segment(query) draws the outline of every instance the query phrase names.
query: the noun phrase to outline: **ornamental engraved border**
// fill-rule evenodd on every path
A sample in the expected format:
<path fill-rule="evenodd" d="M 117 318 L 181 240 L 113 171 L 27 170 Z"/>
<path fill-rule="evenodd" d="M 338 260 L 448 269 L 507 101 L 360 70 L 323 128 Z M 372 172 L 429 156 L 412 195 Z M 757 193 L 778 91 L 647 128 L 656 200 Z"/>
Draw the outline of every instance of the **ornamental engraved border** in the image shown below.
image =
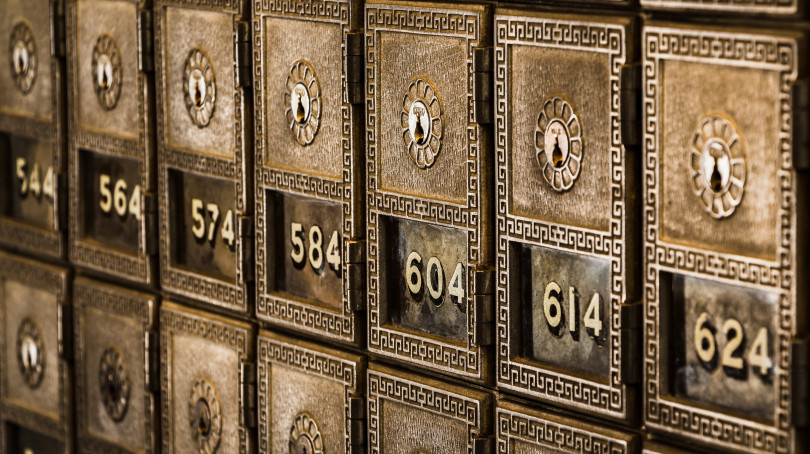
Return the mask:
<path fill-rule="evenodd" d="M 473 438 L 481 428 L 481 401 L 447 390 L 375 370 L 368 370 L 368 394 L 367 398 L 369 439 L 367 440 L 370 454 L 378 454 L 383 452 L 381 446 L 383 425 L 380 413 L 381 407 L 380 400 L 387 399 L 454 419 L 463 423 L 467 426 L 467 446 L 468 452 L 473 452 Z"/>
<path fill-rule="evenodd" d="M 235 85 L 218 88 L 218 95 L 232 91 L 234 105 L 233 120 L 234 145 L 233 158 L 217 158 L 172 147 L 167 141 L 167 127 L 166 94 L 162 88 L 167 87 L 167 72 L 164 66 L 167 60 L 164 24 L 166 20 L 165 6 L 170 5 L 202 7 L 232 16 L 234 31 L 239 21 L 239 0 L 210 0 L 206 5 L 199 5 L 196 0 L 161 0 L 154 8 L 153 12 L 156 97 L 156 128 L 158 163 L 158 214 L 160 283 L 163 288 L 177 294 L 198 299 L 210 299 L 209 304 L 240 311 L 247 311 L 248 303 L 247 285 L 242 282 L 244 276 L 243 243 L 250 240 L 240 235 L 236 237 L 235 256 L 236 283 L 226 282 L 200 273 L 187 271 L 172 266 L 169 254 L 168 168 L 186 172 L 195 172 L 201 175 L 212 177 L 222 176 L 232 178 L 236 189 L 236 217 L 244 214 L 249 197 L 245 190 L 250 186 L 245 179 L 255 177 L 247 174 L 243 155 L 247 149 L 243 124 L 245 103 L 243 89 Z M 235 62 L 237 49 L 234 45 L 233 56 Z M 227 64 L 225 70 L 236 70 Z"/>
<path fill-rule="evenodd" d="M 790 438 L 789 429 L 791 392 L 789 373 L 783 372 L 774 378 L 775 394 L 780 397 L 775 405 L 774 424 L 767 424 L 744 420 L 686 405 L 668 398 L 661 387 L 659 375 L 660 343 L 667 341 L 667 335 L 658 331 L 660 304 L 657 293 L 660 271 L 675 271 L 777 288 L 780 312 L 776 344 L 780 346 L 781 354 L 775 354 L 778 370 L 789 370 L 792 313 L 796 303 L 790 297 L 795 294 L 795 279 L 791 225 L 795 201 L 795 175 L 791 168 L 791 85 L 797 78 L 796 58 L 797 46 L 795 41 L 760 35 L 704 32 L 648 26 L 644 32 L 644 163 L 644 203 L 645 311 L 644 384 L 648 394 L 645 399 L 645 421 L 652 427 L 695 438 L 699 437 L 717 446 L 753 450 L 788 452 Z M 660 240 L 658 229 L 658 148 L 659 66 L 663 60 L 686 59 L 714 64 L 735 64 L 742 62 L 779 73 L 780 147 L 778 178 L 782 183 L 778 194 L 780 231 L 776 261 L 769 261 L 699 250 L 683 246 L 667 244 Z"/>
<path fill-rule="evenodd" d="M 624 27 L 620 25 L 506 16 L 495 20 L 495 91 L 498 95 L 495 104 L 495 126 L 497 245 L 496 253 L 497 273 L 497 301 L 498 383 L 506 388 L 540 397 L 555 402 L 566 402 L 577 407 L 624 418 L 627 412 L 627 387 L 621 383 L 620 356 L 615 353 L 621 346 L 619 330 L 619 306 L 626 291 L 621 261 L 626 256 L 626 248 L 622 239 L 622 219 L 625 212 L 625 173 L 622 161 L 622 145 L 617 132 L 619 121 L 619 69 L 626 59 L 624 45 Z M 509 103 L 507 67 L 507 48 L 512 45 L 546 46 L 583 50 L 609 55 L 611 124 L 615 133 L 611 135 L 611 218 L 608 232 L 532 219 L 510 214 L 507 193 L 507 146 L 509 142 L 507 107 Z M 563 374 L 542 368 L 511 353 L 514 341 L 510 332 L 510 293 L 508 287 L 510 260 L 509 241 L 587 253 L 610 262 L 610 345 L 614 353 L 610 355 L 610 382 L 605 384 L 571 374 Z"/>
<path fill-rule="evenodd" d="M 140 185 L 145 190 L 154 191 L 154 187 L 149 185 L 152 169 L 147 167 L 148 151 L 153 144 L 149 131 L 155 127 L 149 120 L 151 111 L 146 94 L 146 74 L 137 70 L 135 78 L 138 117 L 136 130 L 138 139 L 126 139 L 99 132 L 82 129 L 78 122 L 78 109 L 69 109 L 67 117 L 69 128 L 67 153 L 69 178 L 73 181 L 79 181 L 79 148 L 90 148 L 94 151 L 111 156 L 132 158 L 139 160 Z M 83 241 L 79 234 L 79 220 L 75 213 L 79 213 L 79 206 L 81 202 L 77 185 L 69 185 L 68 198 L 69 207 L 68 226 L 69 239 L 68 254 L 71 261 L 92 269 L 128 279 L 136 275 L 138 282 L 144 282 L 153 275 L 153 270 L 157 260 L 146 253 L 145 235 L 139 234 L 138 252 L 134 254 L 117 251 L 101 246 L 91 241 Z M 68 61 L 73 63 L 66 65 L 68 85 L 67 93 L 69 105 L 78 105 L 76 85 L 79 77 L 83 72 L 79 66 L 77 25 L 79 20 L 76 3 L 69 2 L 65 5 Z M 139 231 L 143 232 L 146 226 L 145 218 L 139 224 Z"/>
<path fill-rule="evenodd" d="M 117 290 L 109 285 L 82 279 L 76 279 L 74 285 L 74 329 L 76 392 L 74 397 L 75 403 L 77 437 L 90 448 L 99 451 L 113 449 L 109 443 L 91 436 L 86 425 L 87 405 L 89 401 L 85 397 L 85 360 L 86 348 L 84 339 L 85 325 L 83 307 L 91 307 L 132 318 L 142 323 L 143 333 L 141 347 L 145 352 L 150 351 L 149 341 L 152 337 L 147 335 L 155 324 L 154 312 L 149 307 L 150 301 L 155 308 L 155 300 L 145 295 L 133 296 Z M 152 454 L 152 420 L 145 417 L 143 446 L 146 454 Z M 144 392 L 144 406 L 140 411 L 147 415 L 156 410 L 153 396 L 148 390 L 137 390 L 133 392 Z M 145 370 L 144 385 L 149 386 L 151 380 Z"/>
<path fill-rule="evenodd" d="M 476 309 L 468 294 L 468 330 L 465 345 L 423 339 L 405 332 L 383 328 L 381 324 L 379 296 L 378 215 L 394 215 L 407 219 L 424 220 L 443 225 L 449 225 L 467 230 L 467 250 L 468 264 L 473 265 L 480 262 L 482 231 L 481 219 L 474 213 L 481 205 L 483 195 L 479 178 L 482 163 L 478 132 L 479 126 L 468 121 L 466 129 L 467 155 L 467 203 L 462 205 L 380 191 L 377 187 L 377 120 L 378 114 L 377 65 L 366 64 L 366 144 L 368 161 L 367 168 L 367 232 L 368 254 L 367 276 L 368 326 L 368 344 L 370 349 L 386 356 L 407 358 L 412 362 L 471 377 L 482 377 L 485 372 L 482 362 L 488 359 L 488 354 L 473 342 L 477 338 Z M 388 5 L 366 4 L 365 16 L 366 62 L 377 62 L 377 35 L 381 31 L 428 33 L 465 39 L 467 68 L 472 68 L 472 52 L 479 44 L 482 12 L 450 9 L 424 9 Z M 473 96 L 471 83 L 467 77 L 467 105 L 470 110 Z"/>
<path fill-rule="evenodd" d="M 259 318 L 331 338 L 352 341 L 357 337 L 356 322 L 348 299 L 349 291 L 348 272 L 342 275 L 343 293 L 343 310 L 339 313 L 275 293 L 268 293 L 267 274 L 265 259 L 267 252 L 265 196 L 265 190 L 284 191 L 342 204 L 343 218 L 342 242 L 345 251 L 354 230 L 358 227 L 352 213 L 354 169 L 352 153 L 352 111 L 355 107 L 348 102 L 346 83 L 346 61 L 342 58 L 341 69 L 341 120 L 342 180 L 334 180 L 290 170 L 270 168 L 264 165 L 265 144 L 264 126 L 255 128 L 255 210 L 256 226 L 255 231 L 256 257 L 254 261 L 256 281 L 256 313 Z M 342 26 L 341 55 L 345 55 L 347 38 L 350 28 L 351 11 L 356 1 L 261 0 L 254 2 L 253 13 L 257 16 L 275 15 L 319 22 L 335 23 Z M 264 125 L 264 104 L 265 88 L 263 83 L 254 83 L 254 125 Z M 261 52 L 253 52 L 254 80 L 264 80 L 263 56 Z M 264 47 L 264 20 L 254 20 L 252 29 L 254 42 Z M 365 150 L 355 150 L 362 155 Z"/>

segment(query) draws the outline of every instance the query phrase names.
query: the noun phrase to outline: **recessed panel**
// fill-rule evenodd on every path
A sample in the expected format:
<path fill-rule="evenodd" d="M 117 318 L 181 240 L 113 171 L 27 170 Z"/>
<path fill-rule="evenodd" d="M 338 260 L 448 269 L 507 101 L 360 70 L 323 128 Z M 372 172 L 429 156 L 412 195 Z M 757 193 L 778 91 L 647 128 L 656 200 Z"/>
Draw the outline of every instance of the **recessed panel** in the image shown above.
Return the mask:
<path fill-rule="evenodd" d="M 13 135 L 0 135 L 0 157 L 3 161 L 2 166 L 4 175 L 2 188 L 5 204 L 4 215 L 15 220 L 37 227 L 51 229 L 54 221 L 54 200 L 59 187 L 55 187 L 56 177 L 53 162 L 51 142 Z"/>

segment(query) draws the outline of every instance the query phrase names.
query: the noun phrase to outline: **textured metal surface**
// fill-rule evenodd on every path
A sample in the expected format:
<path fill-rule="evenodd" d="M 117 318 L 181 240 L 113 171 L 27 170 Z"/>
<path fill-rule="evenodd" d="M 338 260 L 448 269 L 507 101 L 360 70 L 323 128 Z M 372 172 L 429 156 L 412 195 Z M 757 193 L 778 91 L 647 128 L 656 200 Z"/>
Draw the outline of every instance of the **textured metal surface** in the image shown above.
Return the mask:
<path fill-rule="evenodd" d="M 302 341 L 264 331 L 259 333 L 257 353 L 259 428 L 259 453 L 284 453 L 289 452 L 314 454 L 318 452 L 363 452 L 365 437 L 364 415 L 356 412 L 352 400 L 361 400 L 365 390 L 365 361 L 363 357 L 321 347 Z"/>
<path fill-rule="evenodd" d="M 476 288 L 474 275 L 492 268 L 492 217 L 486 214 L 491 208 L 491 177 L 492 157 L 488 129 L 475 122 L 475 105 L 478 100 L 473 86 L 491 71 L 491 67 L 473 68 L 474 54 L 490 40 L 491 9 L 483 5 L 443 7 L 435 4 L 366 3 L 366 71 L 367 139 L 368 293 L 369 349 L 376 353 L 458 376 L 480 381 L 491 380 L 491 350 L 482 345 L 492 327 L 489 316 L 476 305 L 476 295 L 491 298 L 485 290 Z M 455 230 L 463 240 L 460 245 L 455 235 L 425 244 L 429 249 L 405 252 L 405 258 L 415 251 L 427 262 L 445 247 L 466 249 L 465 262 L 461 264 L 464 279 L 456 286 L 463 292 L 463 324 L 461 336 L 423 336 L 407 327 L 394 324 L 385 316 L 394 297 L 389 292 L 395 291 L 407 299 L 408 286 L 392 289 L 388 285 L 406 265 L 385 257 L 391 246 L 385 242 L 385 224 L 399 217 L 403 225 L 419 221 Z M 432 132 L 441 127 L 441 138 L 422 127 L 424 136 L 420 144 L 407 118 L 416 101 L 430 109 Z M 447 291 L 456 265 L 444 262 Z M 430 157 L 435 161 L 430 166 L 420 160 Z"/>
<path fill-rule="evenodd" d="M 159 414 L 155 392 L 158 386 L 157 353 L 157 297 L 81 278 L 74 281 L 74 319 L 77 447 L 80 452 L 140 452 L 151 453 L 156 451 L 160 435 L 156 432 Z M 108 379 L 119 383 L 108 383 Z M 107 377 L 112 372 L 115 376 Z"/>
<path fill-rule="evenodd" d="M 53 439 L 61 452 L 72 452 L 73 446 L 72 415 L 73 411 L 71 365 L 65 357 L 65 349 L 70 347 L 70 327 L 64 325 L 70 318 L 71 309 L 68 288 L 69 274 L 66 270 L 0 252 L 0 325 L 2 329 L 0 340 L 0 434 L 4 443 L 7 435 L 13 440 L 16 434 L 3 432 L 8 427 L 10 432 L 18 431 L 11 424 Z M 21 335 L 36 338 L 36 353 L 42 358 L 33 359 L 31 347 L 18 341 Z M 41 367 L 35 380 L 26 371 L 25 363 L 37 363 Z M 18 352 L 21 347 L 26 350 Z"/>
<path fill-rule="evenodd" d="M 0 63 L 0 141 L 0 169 L 3 173 L 0 195 L 5 209 L 0 214 L 0 244 L 9 249 L 62 259 L 65 253 L 65 241 L 63 233 L 67 219 L 63 219 L 64 191 L 59 191 L 59 185 L 66 183 L 64 68 L 60 53 L 63 37 L 52 35 L 60 30 L 64 6 L 61 1 L 38 0 L 34 2 L 23 0 L 11 0 L 3 2 L 3 14 L 0 20 Z M 50 195 L 43 194 L 42 185 L 49 171 L 54 185 Z M 21 48 L 28 55 L 21 74 L 18 68 Z M 39 182 L 40 190 L 28 191 L 32 177 Z"/>
<path fill-rule="evenodd" d="M 157 97 L 158 193 L 161 287 L 170 292 L 242 313 L 249 311 L 253 261 L 252 210 L 252 188 L 251 117 L 249 93 L 240 85 L 238 64 L 240 44 L 247 41 L 248 25 L 241 21 L 244 6 L 239 2 L 228 2 L 215 7 L 195 7 L 184 2 L 156 2 L 154 9 L 155 58 Z M 189 202 L 198 199 L 198 208 Z"/>
<path fill-rule="evenodd" d="M 645 177 L 645 354 L 646 422 L 649 427 L 722 448 L 750 452 L 789 452 L 796 449 L 798 439 L 790 422 L 803 411 L 791 403 L 803 392 L 790 383 L 805 360 L 793 356 L 792 339 L 806 331 L 806 323 L 796 319 L 803 296 L 796 272 L 800 241 L 796 221 L 803 198 L 796 196 L 804 177 L 793 170 L 791 136 L 793 124 L 790 89 L 799 75 L 800 37 L 786 33 L 754 34 L 732 29 L 703 31 L 650 24 L 644 29 Z M 695 189 L 707 175 L 693 176 L 693 150 L 713 147 L 711 137 L 730 145 L 730 130 L 701 122 L 707 115 L 729 120 L 742 143 L 731 145 L 707 166 L 711 170 L 705 190 L 718 195 L 725 190 L 723 184 L 713 185 L 724 156 L 744 155 L 745 181 L 734 172 L 734 181 L 745 189 L 738 206 L 727 216 L 714 216 Z M 697 128 L 702 140 L 695 142 Z M 735 86 L 733 97 L 726 89 Z"/>
<path fill-rule="evenodd" d="M 625 420 L 634 418 L 632 378 L 625 373 L 633 365 L 623 364 L 622 350 L 637 348 L 630 337 L 622 335 L 621 307 L 639 297 L 637 274 L 635 168 L 636 153 L 622 145 L 621 124 L 636 107 L 619 102 L 623 85 L 634 82 L 620 80 L 621 67 L 634 62 L 633 28 L 631 19 L 522 13 L 518 11 L 498 10 L 495 21 L 496 111 L 498 266 L 499 387 L 548 401 Z"/>
<path fill-rule="evenodd" d="M 70 204 L 69 215 L 70 237 L 69 258 L 74 264 L 127 280 L 153 285 L 157 279 L 156 252 L 149 243 L 157 233 L 154 194 L 156 188 L 154 138 L 154 81 L 141 65 L 143 51 L 141 27 L 151 28 L 150 16 L 141 19 L 144 2 L 126 1 L 70 0 L 66 6 L 69 146 Z"/>
<path fill-rule="evenodd" d="M 256 226 L 257 316 L 262 320 L 290 327 L 330 339 L 357 344 L 362 341 L 364 319 L 355 317 L 365 290 L 362 269 L 363 257 L 352 253 L 365 247 L 365 195 L 362 190 L 364 161 L 362 108 L 353 98 L 363 74 L 357 29 L 362 27 L 362 11 L 357 0 L 323 1 L 314 2 L 294 0 L 282 2 L 254 2 L 254 73 L 257 181 L 256 186 Z M 302 246 L 308 250 L 317 245 L 317 234 L 309 235 L 316 225 L 322 232 L 320 255 L 330 251 L 338 256 L 336 262 L 313 268 L 324 268 L 313 272 L 312 260 L 305 256 L 304 266 L 290 256 L 292 223 L 302 224 Z M 335 248 L 330 247 L 335 234 Z"/>

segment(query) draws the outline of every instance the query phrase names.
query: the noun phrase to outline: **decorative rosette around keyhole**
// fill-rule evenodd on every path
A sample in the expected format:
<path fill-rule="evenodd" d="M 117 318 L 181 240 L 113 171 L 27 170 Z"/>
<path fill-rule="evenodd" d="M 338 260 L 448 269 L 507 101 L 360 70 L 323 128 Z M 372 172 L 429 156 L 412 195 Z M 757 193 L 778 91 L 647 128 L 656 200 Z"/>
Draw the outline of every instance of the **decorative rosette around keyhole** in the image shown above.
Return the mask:
<path fill-rule="evenodd" d="M 435 162 L 439 154 L 442 142 L 443 132 L 443 113 L 440 101 L 433 86 L 426 80 L 422 78 L 417 78 L 410 83 L 403 99 L 403 107 L 401 113 L 401 124 L 403 140 L 408 154 L 416 165 L 423 169 L 431 167 Z"/>
<path fill-rule="evenodd" d="M 31 389 L 35 389 L 41 384 L 45 363 L 44 347 L 40 328 L 34 319 L 27 317 L 21 322 L 17 332 L 16 348 L 18 364 L 23 377 L 26 383 Z"/>
<path fill-rule="evenodd" d="M 215 108 L 216 94 L 216 86 L 214 70 L 207 55 L 200 49 L 194 48 L 189 53 L 184 67 L 183 80 L 184 98 L 187 109 L 192 121 L 200 128 L 204 128 L 209 124 Z"/>
<path fill-rule="evenodd" d="M 691 178 L 694 192 L 709 215 L 716 219 L 722 219 L 731 215 L 742 201 L 746 176 L 746 152 L 745 145 L 733 121 L 722 114 L 709 114 L 700 120 L 693 137 L 690 155 Z"/>
<path fill-rule="evenodd" d="M 31 90 L 35 82 L 38 65 L 37 48 L 33 32 L 29 25 L 23 22 L 19 22 L 14 25 L 10 38 L 9 51 L 11 74 L 17 88 L 24 94 L 28 94 Z"/>
<path fill-rule="evenodd" d="M 305 412 L 297 414 L 289 433 L 289 450 L 290 454 L 323 454 L 323 440 L 317 423 L 313 417 Z"/>
<path fill-rule="evenodd" d="M 570 189 L 580 174 L 583 155 L 583 147 L 580 122 L 573 108 L 569 102 L 560 97 L 547 98 L 538 117 L 535 135 L 535 148 L 537 161 L 540 166 L 542 175 L 555 191 L 564 192 Z"/>
<path fill-rule="evenodd" d="M 127 366 L 120 351 L 115 346 L 109 346 L 102 354 L 99 365 L 99 386 L 103 404 L 108 414 L 113 421 L 117 422 L 122 421 L 127 411 L 130 388 L 130 384 Z"/>
<path fill-rule="evenodd" d="M 97 40 L 93 50 L 91 71 L 93 78 L 95 90 L 99 104 L 106 110 L 112 110 L 116 105 L 120 94 L 122 74 L 121 57 L 117 46 L 113 38 L 109 35 L 103 34 Z"/>
<path fill-rule="evenodd" d="M 285 116 L 291 132 L 296 141 L 303 146 L 309 145 L 314 139 L 319 129 L 322 109 L 320 86 L 312 66 L 304 60 L 298 60 L 292 65 L 287 78 L 284 92 Z"/>
<path fill-rule="evenodd" d="M 216 452 L 220 441 L 223 421 L 218 397 L 215 388 L 206 378 L 200 378 L 193 383 L 188 403 L 188 417 L 191 430 L 200 454 L 212 454 Z"/>

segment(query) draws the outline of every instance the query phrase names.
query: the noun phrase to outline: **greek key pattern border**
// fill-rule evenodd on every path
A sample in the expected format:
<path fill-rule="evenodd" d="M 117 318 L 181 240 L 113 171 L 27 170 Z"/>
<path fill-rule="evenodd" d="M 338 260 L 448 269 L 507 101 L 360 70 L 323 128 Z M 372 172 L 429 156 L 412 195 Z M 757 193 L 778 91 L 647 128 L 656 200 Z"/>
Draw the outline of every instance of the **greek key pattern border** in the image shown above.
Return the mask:
<path fill-rule="evenodd" d="M 628 440 L 613 437 L 587 429 L 581 426 L 575 426 L 556 421 L 551 418 L 539 417 L 532 414 L 499 407 L 496 411 L 497 439 L 497 454 L 509 454 L 512 440 L 518 440 L 528 443 L 537 448 L 558 451 L 604 454 L 627 454 L 631 452 Z"/>
<path fill-rule="evenodd" d="M 175 334 L 185 334 L 197 337 L 208 342 L 213 342 L 234 349 L 239 353 L 240 383 L 245 381 L 242 375 L 242 366 L 252 348 L 249 344 L 250 330 L 208 317 L 204 317 L 196 311 L 181 312 L 177 309 L 163 306 L 160 311 L 160 373 L 162 447 L 160 452 L 169 453 L 173 452 L 172 425 L 172 388 L 173 382 L 171 366 L 173 362 L 171 349 L 172 343 L 171 337 Z M 249 450 L 249 430 L 244 424 L 238 423 L 239 450 L 241 454 L 247 454 Z M 234 384 L 240 387 L 238 407 L 241 413 L 243 409 L 245 396 L 240 384 Z"/>
<path fill-rule="evenodd" d="M 367 261 L 368 345 L 370 350 L 383 355 L 407 360 L 425 366 L 474 379 L 483 379 L 485 369 L 482 364 L 489 357 L 476 345 L 478 316 L 472 295 L 467 295 L 468 328 L 466 345 L 424 339 L 404 331 L 383 328 L 380 313 L 382 301 L 379 272 L 384 266 L 379 259 L 379 216 L 398 216 L 467 230 L 467 268 L 471 271 L 478 265 L 486 265 L 490 258 L 481 256 L 487 250 L 480 245 L 487 228 L 486 221 L 477 214 L 489 185 L 481 178 L 487 172 L 481 167 L 484 163 L 485 144 L 479 143 L 482 128 L 473 122 L 472 63 L 473 50 L 479 45 L 483 22 L 488 15 L 482 11 L 426 8 L 397 5 L 367 4 L 365 10 L 366 66 L 367 212 L 367 224 L 368 257 Z M 453 37 L 465 40 L 467 59 L 466 70 L 468 122 L 466 131 L 467 145 L 466 167 L 467 171 L 467 196 L 465 205 L 452 204 L 425 198 L 390 193 L 379 190 L 377 184 L 378 113 L 377 64 L 378 60 L 377 37 L 380 32 L 404 32 Z"/>
<path fill-rule="evenodd" d="M 482 426 L 482 402 L 454 392 L 376 370 L 368 370 L 368 394 L 367 398 L 368 416 L 369 453 L 374 454 L 384 453 L 386 449 L 382 444 L 383 421 L 381 416 L 382 400 L 388 400 L 414 407 L 464 423 L 467 427 L 467 448 L 468 454 L 473 454 L 473 440 Z"/>
<path fill-rule="evenodd" d="M 229 15 L 232 19 L 234 43 L 236 39 L 242 4 L 240 0 L 225 1 L 221 0 L 159 0 L 154 7 L 155 71 L 157 98 L 156 110 L 157 114 L 158 192 L 160 248 L 160 282 L 162 287 L 173 293 L 197 299 L 204 299 L 215 305 L 242 312 L 248 310 L 248 286 L 244 281 L 244 241 L 253 241 L 237 232 L 234 264 L 236 275 L 235 282 L 228 282 L 199 273 L 181 270 L 172 265 L 170 254 L 171 247 L 170 228 L 174 213 L 170 206 L 168 174 L 170 168 L 183 172 L 191 172 L 214 178 L 227 178 L 236 186 L 236 217 L 243 216 L 249 208 L 246 202 L 249 198 L 246 189 L 253 186 L 245 179 L 254 177 L 248 172 L 246 155 L 252 152 L 246 139 L 250 135 L 245 130 L 245 121 L 251 117 L 245 113 L 245 103 L 250 99 L 244 97 L 243 89 L 235 85 L 231 87 L 234 99 L 234 138 L 233 159 L 226 159 L 174 148 L 167 143 L 167 113 L 165 109 L 167 84 L 166 80 L 164 23 L 166 19 L 165 7 L 169 6 L 210 8 L 216 12 Z M 237 61 L 237 46 L 233 45 L 234 61 Z M 235 64 L 232 68 L 236 81 L 238 76 Z"/>
<path fill-rule="evenodd" d="M 332 22 L 344 24 L 349 22 L 350 14 L 349 1 L 342 0 L 254 0 L 254 12 L 257 16 L 267 14 L 297 18 L 305 18 L 309 20 L 327 22 Z"/>
<path fill-rule="evenodd" d="M 286 342 L 278 339 L 259 336 L 257 354 L 259 422 L 259 452 L 270 452 L 272 426 L 271 419 L 271 408 L 272 396 L 270 392 L 271 370 L 273 363 L 296 369 L 309 375 L 314 375 L 339 382 L 343 385 L 345 406 L 344 413 L 344 446 L 346 452 L 351 452 L 351 416 L 350 411 L 351 397 L 358 392 L 359 370 L 362 365 L 355 362 L 319 351 Z"/>
<path fill-rule="evenodd" d="M 619 308 L 626 295 L 623 261 L 628 259 L 625 246 L 626 186 L 625 153 L 620 136 L 620 69 L 627 61 L 625 26 L 619 24 L 599 23 L 528 17 L 498 16 L 495 21 L 495 147 L 496 153 L 497 277 L 498 385 L 520 393 L 621 418 L 627 417 L 627 387 L 622 384 L 620 357 L 621 345 Z M 578 51 L 606 54 L 609 62 L 610 106 L 610 184 L 611 199 L 609 231 L 604 232 L 518 216 L 511 213 L 509 172 L 510 132 L 508 109 L 510 103 L 509 46 L 533 46 L 574 49 Z M 510 308 L 513 304 L 508 285 L 513 262 L 509 249 L 512 241 L 585 253 L 610 262 L 610 329 L 608 338 L 610 366 L 606 384 L 549 369 L 538 363 L 521 360 L 513 349 L 518 340 L 512 337 Z"/>
<path fill-rule="evenodd" d="M 792 169 L 791 86 L 798 76 L 797 61 L 797 42 L 788 38 L 689 30 L 659 27 L 646 27 L 643 34 L 644 54 L 644 72 L 642 88 L 644 92 L 644 194 L 643 211 L 644 257 L 646 270 L 644 283 L 645 311 L 644 321 L 645 421 L 651 428 L 677 434 L 725 448 L 783 453 L 790 451 L 790 380 L 792 317 L 795 307 L 794 235 L 790 231 L 795 219 L 795 174 Z M 659 200 L 659 143 L 660 67 L 664 61 L 683 59 L 704 63 L 736 66 L 743 65 L 779 73 L 780 165 L 777 176 L 781 184 L 778 196 L 780 234 L 776 260 L 772 262 L 718 253 L 710 253 L 687 247 L 668 244 L 660 240 L 658 204 Z M 723 279 L 735 283 L 745 283 L 774 287 L 779 294 L 779 318 L 775 357 L 777 371 L 774 380 L 776 399 L 773 423 L 763 423 L 738 418 L 674 401 L 663 386 L 660 376 L 667 373 L 662 352 L 669 341 L 669 333 L 660 330 L 661 302 L 658 298 L 659 274 L 663 270 Z"/>
<path fill-rule="evenodd" d="M 84 307 L 92 307 L 118 315 L 123 315 L 140 321 L 142 325 L 142 346 L 146 363 L 137 365 L 136 370 L 143 367 L 144 381 L 144 389 L 141 390 L 144 396 L 145 435 L 142 446 L 130 447 L 136 450 L 142 449 L 147 454 L 152 454 L 154 447 L 153 420 L 154 398 L 150 390 L 150 375 L 145 366 L 150 364 L 150 347 L 147 333 L 151 330 L 155 318 L 154 311 L 156 304 L 154 298 L 144 295 L 138 295 L 117 291 L 114 287 L 77 278 L 74 284 L 74 360 L 76 419 L 77 437 L 79 441 L 77 448 L 82 452 L 98 452 L 129 453 L 129 450 L 94 436 L 89 431 L 87 424 L 88 406 L 92 399 L 85 398 L 85 394 L 92 390 L 86 389 L 85 362 L 95 364 L 86 359 L 85 330 L 92 329 L 84 320 Z"/>

